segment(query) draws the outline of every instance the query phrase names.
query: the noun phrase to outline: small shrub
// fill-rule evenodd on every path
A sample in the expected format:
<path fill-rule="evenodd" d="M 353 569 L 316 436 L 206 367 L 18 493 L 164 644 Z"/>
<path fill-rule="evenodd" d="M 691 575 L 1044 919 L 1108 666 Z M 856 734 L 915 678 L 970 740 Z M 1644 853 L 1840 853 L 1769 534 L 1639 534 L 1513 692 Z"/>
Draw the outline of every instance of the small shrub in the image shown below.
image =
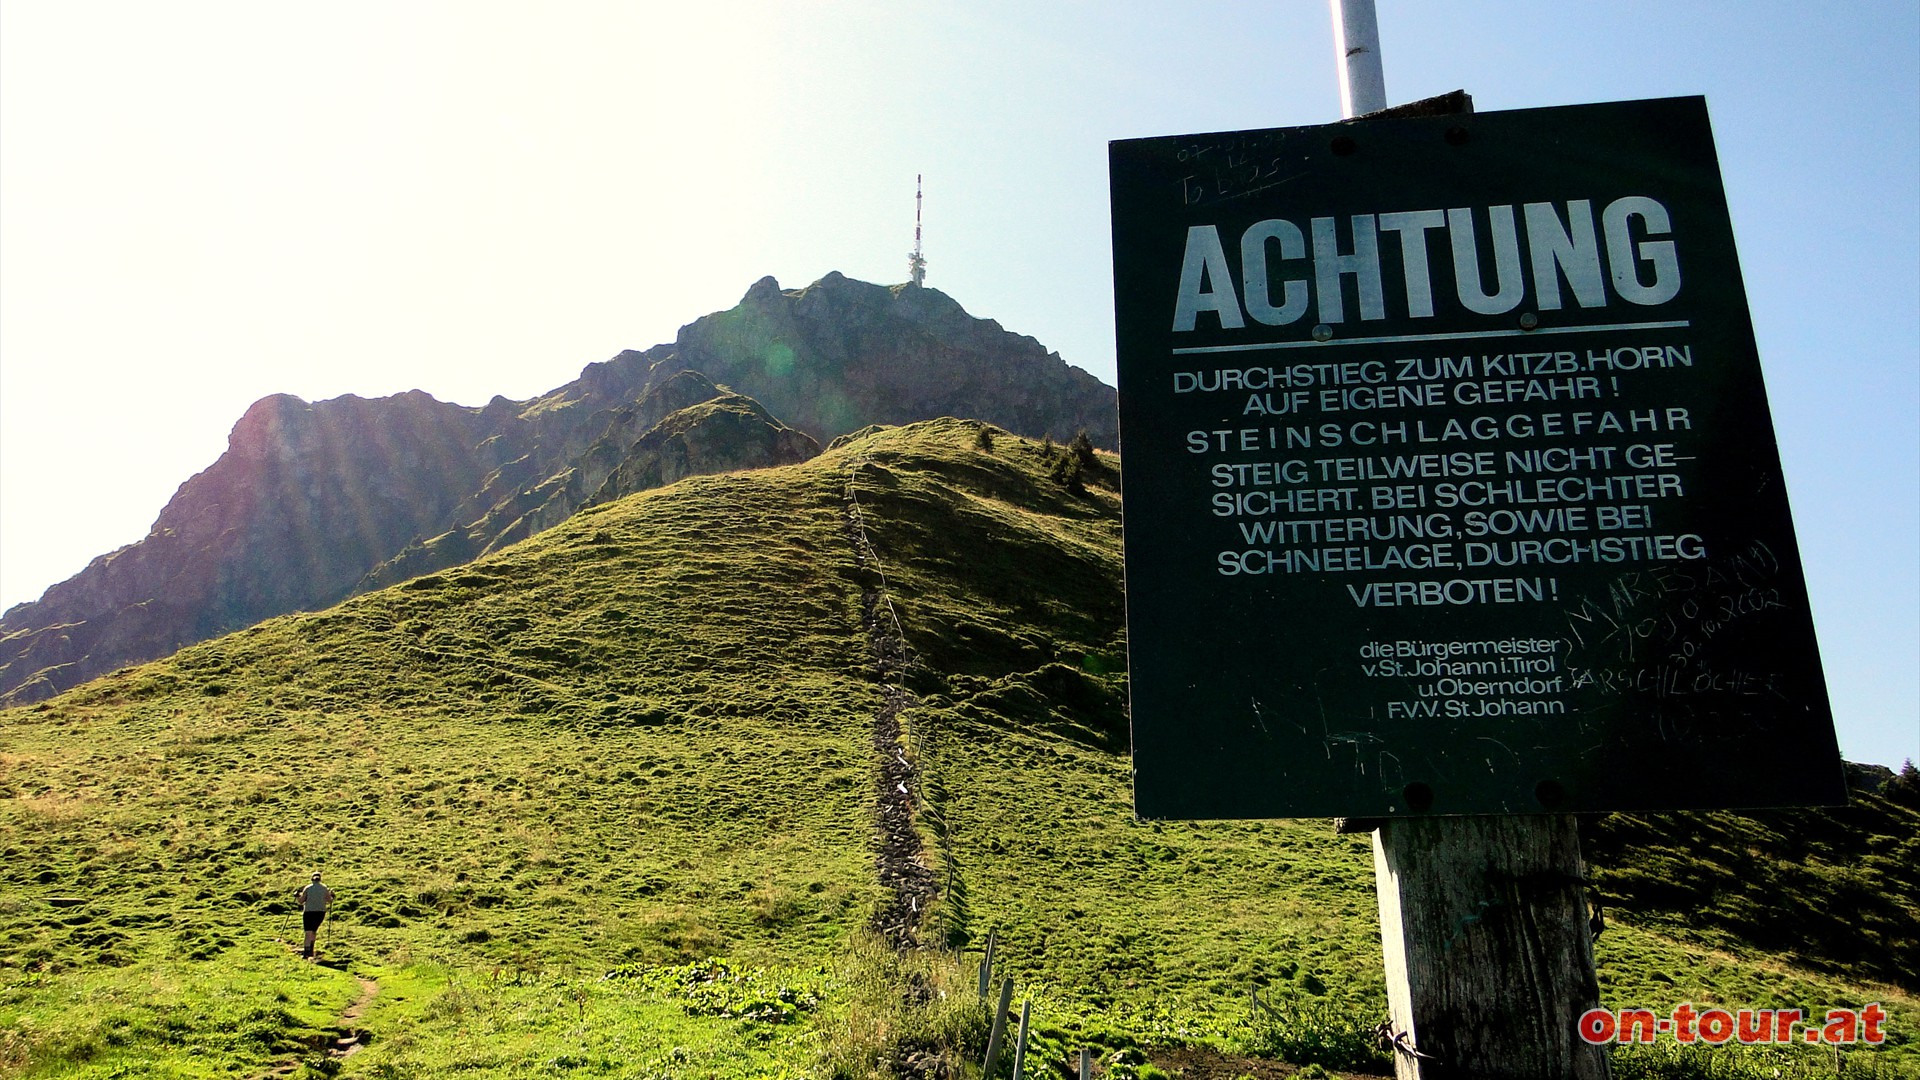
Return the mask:
<path fill-rule="evenodd" d="M 1049 476 L 1054 482 L 1075 494 L 1084 494 L 1085 490 L 1084 474 L 1085 470 L 1077 456 L 1070 454 L 1057 458 Z"/>
<path fill-rule="evenodd" d="M 1087 470 L 1097 469 L 1099 464 L 1094 447 L 1086 431 L 1082 429 L 1076 433 L 1069 445 L 1069 449 L 1075 459 Z"/>
<path fill-rule="evenodd" d="M 1881 794 L 1890 801 L 1910 809 L 1920 810 L 1920 770 L 1910 758 L 1901 770 L 1884 787 Z"/>

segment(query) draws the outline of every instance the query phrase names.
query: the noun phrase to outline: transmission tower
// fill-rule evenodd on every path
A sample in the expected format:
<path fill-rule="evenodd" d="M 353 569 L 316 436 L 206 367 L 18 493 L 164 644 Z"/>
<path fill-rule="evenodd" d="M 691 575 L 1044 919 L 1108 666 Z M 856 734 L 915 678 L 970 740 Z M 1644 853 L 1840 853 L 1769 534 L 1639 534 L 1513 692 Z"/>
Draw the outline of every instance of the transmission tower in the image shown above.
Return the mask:
<path fill-rule="evenodd" d="M 926 260 L 922 252 L 921 218 L 922 190 L 922 176 L 916 173 L 916 207 L 915 216 L 914 247 L 909 256 L 910 283 L 915 286 L 924 286 L 926 264 Z"/>

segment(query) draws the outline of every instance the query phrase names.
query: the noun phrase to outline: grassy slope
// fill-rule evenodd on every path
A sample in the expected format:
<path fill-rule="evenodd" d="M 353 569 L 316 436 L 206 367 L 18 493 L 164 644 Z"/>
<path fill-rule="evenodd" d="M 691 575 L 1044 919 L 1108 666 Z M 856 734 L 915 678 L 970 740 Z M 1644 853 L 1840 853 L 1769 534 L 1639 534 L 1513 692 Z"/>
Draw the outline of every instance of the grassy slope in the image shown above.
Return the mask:
<path fill-rule="evenodd" d="M 1053 479 L 1065 452 L 1002 434 L 983 450 L 976 425 L 945 420 L 856 436 L 803 466 L 688 481 L 595 509 L 502 554 L 307 616 L 287 617 L 0 717 L 0 1072 L 36 1075 L 253 1075 L 318 1039 L 362 990 L 346 973 L 297 963 L 276 940 L 290 935 L 286 896 L 318 865 L 341 895 L 331 954 L 381 986 L 360 1022 L 375 1038 L 343 1075 L 428 1075 L 457 1065 L 481 1076 L 582 1068 L 594 1073 L 762 1075 L 809 1070 L 856 998 L 836 962 L 878 898 L 871 855 L 874 709 L 860 594 L 880 581 L 857 566 L 842 524 L 850 486 L 917 668 L 906 726 L 930 810 L 921 819 L 947 896 L 933 916 L 957 944 L 999 929 L 1007 968 L 1036 993 L 1041 1024 L 1072 1036 L 1234 1035 L 1249 984 L 1378 1011 L 1381 976 L 1366 845 L 1313 821 L 1141 825 L 1131 821 L 1124 731 L 1118 505 L 1107 455 L 1077 493 Z M 1659 911 L 1615 910 L 1599 951 L 1610 1001 L 1662 1008 L 1681 1001 L 1896 1005 L 1899 1034 L 1920 1030 L 1914 999 L 1831 964 L 1790 963 L 1734 933 L 1697 931 Z M 732 972 L 687 963 L 723 954 Z"/>
<path fill-rule="evenodd" d="M 862 677 L 864 644 L 831 463 L 813 470 L 701 478 L 586 514 L 499 557 L 361 598 L 319 615 L 290 617 L 94 683 L 52 703 L 7 713 L 0 755 L 0 1022 L 10 1066 L 128 1042 L 179 1063 L 212 1049 L 236 1067 L 262 1056 L 262 1042 L 224 1040 L 219 1017 L 174 1016 L 193 1029 L 175 1040 L 137 1035 L 165 1022 L 146 988 L 179 972 L 210 971 L 261 991 L 275 978 L 316 985 L 336 1014 L 357 989 L 352 979 L 290 964 L 272 939 L 293 934 L 285 896 L 318 866 L 340 894 L 334 953 L 361 967 L 384 966 L 442 996 L 450 979 L 519 986 L 571 972 L 595 976 L 621 963 L 672 963 L 720 952 L 752 965 L 818 966 L 865 916 L 876 894 L 868 846 L 871 755 L 864 726 L 877 694 Z M 379 1008 L 403 1008 L 384 994 L 366 1022 L 380 1029 Z M 96 1001 L 114 1017 L 73 1010 L 76 1000 Z M 86 898 L 79 908 L 49 907 L 48 896 Z"/>
<path fill-rule="evenodd" d="M 953 452 L 965 433 L 923 426 L 875 449 L 858 485 L 909 643 L 923 665 L 922 706 L 907 715 L 933 792 L 941 873 L 950 852 L 960 900 L 942 913 L 955 940 L 975 943 L 996 928 L 1005 943 L 1002 954 L 1017 977 L 1042 980 L 1062 1023 L 1082 1017 L 1086 1026 L 1199 1031 L 1239 1016 L 1251 979 L 1287 979 L 1371 998 L 1381 990 L 1369 857 L 1364 839 L 1334 837 L 1325 822 L 1138 824 L 1132 818 L 1125 728 L 1120 545 L 1113 459 L 1102 454 L 1104 474 L 1079 496 L 1045 479 L 1059 459 L 1032 443 L 1000 438 L 993 456 Z"/>
<path fill-rule="evenodd" d="M 1852 805 L 1829 810 L 1774 810 L 1746 814 L 1610 815 L 1586 830 L 1588 856 L 1605 867 L 1601 885 L 1614 902 L 1650 922 L 1705 943 L 1754 948 L 1787 956 L 1812 969 L 1894 983 L 1909 993 L 1920 992 L 1920 812 L 1880 794 L 1856 792 Z"/>

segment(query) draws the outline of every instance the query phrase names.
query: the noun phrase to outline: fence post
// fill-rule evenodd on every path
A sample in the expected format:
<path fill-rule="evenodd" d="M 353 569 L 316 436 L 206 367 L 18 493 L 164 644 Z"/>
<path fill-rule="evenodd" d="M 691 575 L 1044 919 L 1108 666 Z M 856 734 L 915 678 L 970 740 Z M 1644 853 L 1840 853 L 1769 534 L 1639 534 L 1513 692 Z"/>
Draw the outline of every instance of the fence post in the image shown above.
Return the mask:
<path fill-rule="evenodd" d="M 1003 980 L 999 1002 L 991 1028 L 989 1041 L 983 1065 L 983 1080 L 991 1080 L 1002 1040 L 1005 1033 L 1006 1022 L 1010 1008 L 1013 991 L 1013 981 L 1009 978 Z"/>
<path fill-rule="evenodd" d="M 1014 1050 L 1013 1080 L 1023 1080 L 1024 1068 L 1024 1061 L 1027 1045 L 1031 999 L 1022 1003 L 1016 1046 Z"/>
<path fill-rule="evenodd" d="M 978 975 L 978 995 L 984 1003 L 988 1000 L 996 939 L 996 931 L 990 929 Z M 951 885 L 951 865 L 948 871 Z"/>

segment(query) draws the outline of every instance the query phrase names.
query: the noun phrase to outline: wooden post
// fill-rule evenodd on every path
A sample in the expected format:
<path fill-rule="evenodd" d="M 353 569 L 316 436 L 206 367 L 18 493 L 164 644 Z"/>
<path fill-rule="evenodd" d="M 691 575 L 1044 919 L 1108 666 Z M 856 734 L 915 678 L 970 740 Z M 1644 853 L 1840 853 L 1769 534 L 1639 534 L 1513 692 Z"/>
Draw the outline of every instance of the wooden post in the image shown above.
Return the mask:
<path fill-rule="evenodd" d="M 1078 1076 L 1079 1080 L 1092 1080 L 1092 1052 L 1090 1047 L 1082 1047 L 1079 1056 L 1079 1069 Z"/>
<path fill-rule="evenodd" d="M 1031 1000 L 1023 1002 L 1019 1022 L 1018 1033 L 1014 1050 L 1013 1080 L 1024 1080 L 1024 1068 L 1029 1026 Z"/>
<path fill-rule="evenodd" d="M 983 1064 L 983 1079 L 990 1080 L 994 1073 L 994 1068 L 1004 1034 L 1013 992 L 1012 980 L 1008 978 L 1002 981 L 1000 1000 L 991 1027 L 989 1041 Z"/>
<path fill-rule="evenodd" d="M 991 977 L 996 939 L 996 932 L 990 928 L 978 974 L 978 995 L 983 1002 L 987 1001 L 991 986 Z"/>
<path fill-rule="evenodd" d="M 1599 1004 L 1582 860 L 1574 817 L 1566 815 L 1408 818 L 1370 821 L 1390 1012 L 1398 1080 L 1608 1080 L 1606 1047 L 1587 1044 L 1577 1032 L 1576 1019 Z"/>

